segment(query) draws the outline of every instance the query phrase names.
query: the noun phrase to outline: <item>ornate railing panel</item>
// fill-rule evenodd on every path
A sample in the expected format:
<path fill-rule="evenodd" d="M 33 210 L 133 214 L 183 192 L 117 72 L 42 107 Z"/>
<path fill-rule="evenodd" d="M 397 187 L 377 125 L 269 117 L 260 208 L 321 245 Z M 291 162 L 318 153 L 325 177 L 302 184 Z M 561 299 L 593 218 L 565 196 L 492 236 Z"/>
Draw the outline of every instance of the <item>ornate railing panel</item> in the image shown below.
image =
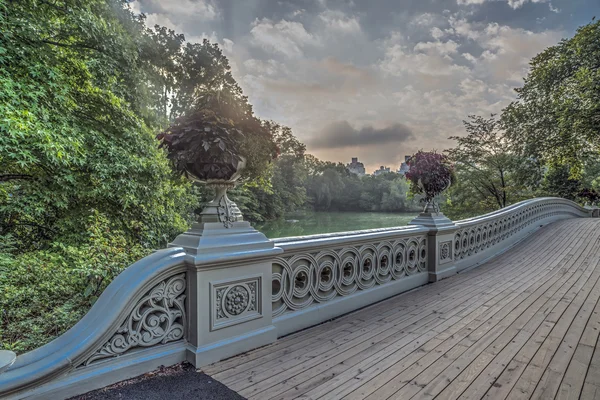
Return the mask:
<path fill-rule="evenodd" d="M 342 234 L 337 237 L 331 235 L 306 237 L 292 242 L 288 239 L 275 244 L 285 250 L 283 256 L 276 258 L 273 264 L 272 287 L 273 317 L 280 316 L 287 312 L 303 310 L 316 303 L 325 303 L 339 296 L 348 296 L 358 291 L 363 291 L 422 272 L 427 272 L 427 233 L 412 234 L 397 230 L 389 230 L 387 237 L 381 237 L 385 230 L 377 231 L 375 238 L 364 238 L 370 233 L 356 231 L 355 235 Z M 322 238 L 329 241 L 344 240 L 345 244 L 335 244 L 327 248 L 323 248 Z M 291 250 L 289 246 L 295 247 L 302 246 L 301 250 Z"/>
<path fill-rule="evenodd" d="M 184 273 L 166 279 L 157 285 L 138 301 L 130 314 L 110 339 L 89 357 L 81 366 L 88 365 L 98 360 L 118 356 L 138 347 L 148 347 L 184 339 L 186 323 L 185 297 L 186 283 L 186 277 Z"/>
<path fill-rule="evenodd" d="M 88 313 L 73 328 L 46 345 L 20 356 L 10 369 L 0 375 L 0 398 L 63 398 L 56 394 L 33 394 L 26 392 L 50 381 L 59 382 L 66 387 L 79 384 L 76 379 L 72 381 L 73 376 L 109 372 L 124 357 L 129 357 L 129 362 L 143 364 L 155 368 L 160 364 L 160 360 L 155 362 L 149 352 L 139 357 L 137 350 L 147 350 L 164 359 L 185 359 L 185 338 L 187 326 L 186 293 L 187 289 L 186 268 L 181 249 L 165 249 L 157 252 L 133 264 L 119 275 L 105 290 Z M 46 390 L 52 390 L 52 385 L 48 385 Z"/>
<path fill-rule="evenodd" d="M 459 229 L 454 234 L 453 249 L 454 260 L 459 261 L 484 251 L 505 241 L 521 231 L 540 221 L 551 218 L 568 217 L 584 217 L 589 216 L 588 211 L 568 200 L 556 198 L 543 198 L 521 202 L 499 211 L 475 218 L 455 222 Z"/>

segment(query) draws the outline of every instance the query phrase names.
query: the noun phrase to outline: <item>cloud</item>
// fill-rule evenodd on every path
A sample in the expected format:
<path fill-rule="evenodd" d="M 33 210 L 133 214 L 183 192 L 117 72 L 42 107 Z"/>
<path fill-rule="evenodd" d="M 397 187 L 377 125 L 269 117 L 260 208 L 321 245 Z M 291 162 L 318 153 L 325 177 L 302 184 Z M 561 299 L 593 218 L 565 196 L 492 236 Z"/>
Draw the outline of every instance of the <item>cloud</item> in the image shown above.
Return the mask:
<path fill-rule="evenodd" d="M 306 142 L 311 153 L 322 159 L 348 162 L 351 156 L 357 156 L 371 170 L 383 164 L 398 166 L 402 156 L 422 148 L 442 150 L 454 144 L 447 137 L 464 134 L 462 121 L 467 115 L 497 113 L 515 98 L 514 87 L 521 84 L 531 58 L 545 48 L 572 34 L 578 25 L 589 21 L 589 15 L 600 14 L 598 0 L 579 0 L 575 2 L 551 0 L 452 0 L 448 1 L 386 0 L 374 7 L 369 1 L 261 0 L 144 0 L 131 3 L 136 12 L 144 12 L 150 21 L 171 27 L 195 41 L 205 36 L 220 44 L 230 61 L 233 74 L 261 118 L 272 119 L 291 127 L 300 140 Z M 392 139 L 368 133 L 392 129 L 399 120 L 411 135 L 391 135 Z M 549 9 L 559 5 L 563 14 L 573 17 L 559 19 Z M 582 17 L 580 11 L 582 3 L 590 10 Z M 338 132 L 332 141 L 324 135 Z"/>
<path fill-rule="evenodd" d="M 311 139 L 308 144 L 313 148 L 322 149 L 336 149 L 349 147 L 398 144 L 414 138 L 413 133 L 410 128 L 403 124 L 396 123 L 386 127 L 378 129 L 371 126 L 364 126 L 359 129 L 352 127 L 348 121 L 337 121 L 326 125 L 319 135 Z"/>
<path fill-rule="evenodd" d="M 265 60 L 266 61 L 255 59 L 249 59 L 242 62 L 248 73 L 259 76 L 273 76 L 277 75 L 285 70 L 284 64 L 273 59 Z"/>
<path fill-rule="evenodd" d="M 344 33 L 349 34 L 359 32 L 361 31 L 360 23 L 356 17 L 348 17 L 344 12 L 328 10 L 323 12 L 319 16 L 320 20 L 325 24 L 328 29 L 332 29 Z"/>
<path fill-rule="evenodd" d="M 428 26 L 432 26 L 434 24 L 441 18 L 440 15 L 432 13 L 422 13 L 422 14 L 414 16 L 411 20 L 410 22 L 412 25 L 428 27 Z"/>
<path fill-rule="evenodd" d="M 196 19 L 207 20 L 212 20 L 218 17 L 218 10 L 210 1 L 204 0 L 179 0 L 175 1 L 155 0 L 137 0 L 132 3 L 140 3 L 135 5 L 138 9 L 143 7 L 145 13 L 150 14 L 164 14 L 176 17 L 176 19 L 181 18 L 188 18 L 192 17 Z"/>
<path fill-rule="evenodd" d="M 558 8 L 553 6 L 552 3 L 548 3 L 550 11 L 554 13 L 558 13 L 557 14 L 561 12 L 561 9 Z"/>
<path fill-rule="evenodd" d="M 479 59 L 481 63 L 480 68 L 487 68 L 491 78 L 498 80 L 508 80 L 520 83 L 523 76 L 527 73 L 530 59 L 547 47 L 556 44 L 565 32 L 551 30 L 537 33 L 519 28 L 512 28 L 508 26 L 502 26 L 496 23 L 490 23 L 479 37 L 478 42 L 484 50 Z"/>
<path fill-rule="evenodd" d="M 516 10 L 522 7 L 527 3 L 545 3 L 549 0 L 505 0 L 509 7 Z M 497 0 L 457 0 L 457 5 L 480 5 L 488 1 L 499 1 Z M 551 5 L 549 9 L 553 10 Z"/>
<path fill-rule="evenodd" d="M 443 37 L 445 36 L 445 34 L 440 28 L 436 27 L 435 27 L 431 29 L 431 35 L 434 39 L 439 40 Z"/>
<path fill-rule="evenodd" d="M 431 76 L 448 76 L 456 74 L 468 73 L 468 69 L 463 66 L 455 64 L 453 60 L 449 55 L 457 52 L 458 44 L 453 41 L 444 42 L 438 41 L 436 42 L 423 42 L 417 43 L 411 50 L 408 46 L 398 43 L 389 45 L 385 50 L 385 55 L 379 66 L 382 71 L 390 75 L 399 77 L 404 75 L 413 74 Z"/>
<path fill-rule="evenodd" d="M 414 48 L 415 52 L 421 52 L 445 55 L 456 53 L 459 45 L 455 42 L 451 40 L 445 42 L 439 41 L 433 42 L 421 42 L 416 44 Z"/>
<path fill-rule="evenodd" d="M 447 33 L 452 34 L 469 39 L 474 40 L 478 39 L 480 35 L 479 31 L 474 24 L 469 22 L 464 18 L 458 18 L 454 15 L 451 15 L 448 20 L 450 27 L 447 31 Z"/>
<path fill-rule="evenodd" d="M 467 5 L 478 4 L 482 4 L 487 0 L 457 0 L 457 4 L 460 5 Z"/>
<path fill-rule="evenodd" d="M 340 61 L 334 57 L 326 57 L 323 61 L 319 62 L 323 69 L 333 75 L 340 77 L 345 77 L 349 79 L 354 79 L 359 80 L 363 83 L 368 83 L 372 82 L 375 78 L 371 72 L 365 69 L 356 67 L 350 63 L 344 63 Z"/>
<path fill-rule="evenodd" d="M 254 44 L 259 46 L 268 51 L 282 54 L 287 57 L 292 58 L 302 57 L 304 47 L 311 44 L 316 44 L 316 38 L 306 31 L 303 24 L 299 22 L 289 21 L 283 19 L 276 23 L 268 19 L 264 18 L 261 20 L 256 19 L 250 32 L 252 36 Z"/>

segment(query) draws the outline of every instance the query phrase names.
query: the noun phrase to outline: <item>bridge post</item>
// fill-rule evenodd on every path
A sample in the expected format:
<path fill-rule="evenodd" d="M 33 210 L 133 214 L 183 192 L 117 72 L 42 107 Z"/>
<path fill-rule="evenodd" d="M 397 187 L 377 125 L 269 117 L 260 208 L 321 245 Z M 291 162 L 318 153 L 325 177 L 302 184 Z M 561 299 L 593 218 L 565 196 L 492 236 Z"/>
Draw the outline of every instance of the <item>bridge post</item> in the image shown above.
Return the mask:
<path fill-rule="evenodd" d="M 186 254 L 188 295 L 187 302 L 188 313 L 186 334 L 187 360 L 197 367 L 206 365 L 276 341 L 278 333 L 272 323 L 272 261 L 275 256 L 283 251 L 245 221 L 237 221 L 225 225 L 220 222 L 202 222 L 194 224 L 189 231 L 178 236 L 168 247 L 182 247 Z"/>
<path fill-rule="evenodd" d="M 453 221 L 448 218 L 441 212 L 424 212 L 410 222 L 410 225 L 420 225 L 429 228 L 428 239 L 428 264 L 429 282 L 435 282 L 451 276 L 457 273 L 456 267 L 453 262 L 453 252 L 454 234 L 458 228 Z"/>
<path fill-rule="evenodd" d="M 589 210 L 591 219 L 592 218 L 599 218 L 600 216 L 600 208 L 596 206 L 590 206 L 586 204 L 584 207 L 585 209 Z"/>

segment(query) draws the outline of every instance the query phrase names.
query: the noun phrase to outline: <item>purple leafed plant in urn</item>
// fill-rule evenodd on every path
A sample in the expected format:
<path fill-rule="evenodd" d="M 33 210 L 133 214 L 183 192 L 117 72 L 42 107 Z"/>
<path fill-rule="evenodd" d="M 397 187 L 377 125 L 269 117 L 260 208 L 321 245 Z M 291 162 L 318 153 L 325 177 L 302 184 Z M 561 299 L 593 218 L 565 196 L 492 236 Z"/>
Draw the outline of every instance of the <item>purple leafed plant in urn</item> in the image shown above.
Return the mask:
<path fill-rule="evenodd" d="M 453 165 L 445 155 L 434 152 L 430 152 L 418 151 L 410 160 L 408 164 L 410 169 L 405 176 L 411 183 L 411 190 L 415 193 L 423 194 L 425 204 L 424 213 L 439 213 L 439 208 L 434 198 L 450 187 L 455 182 L 455 174 Z"/>

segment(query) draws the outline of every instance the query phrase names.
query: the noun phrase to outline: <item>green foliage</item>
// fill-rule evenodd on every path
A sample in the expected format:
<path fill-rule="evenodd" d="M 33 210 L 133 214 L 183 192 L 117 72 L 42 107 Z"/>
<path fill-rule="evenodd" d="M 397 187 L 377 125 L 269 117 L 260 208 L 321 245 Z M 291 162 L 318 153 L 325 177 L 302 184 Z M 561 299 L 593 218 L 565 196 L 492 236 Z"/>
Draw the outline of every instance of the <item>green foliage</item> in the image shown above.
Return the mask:
<path fill-rule="evenodd" d="M 58 243 L 46 250 L 25 252 L 17 255 L 0 252 L 0 348 L 5 348 L 20 352 L 28 351 L 45 344 L 71 327 L 83 316 L 108 284 L 125 268 L 132 263 L 149 254 L 150 250 L 140 245 L 129 244 L 123 231 L 113 230 L 110 221 L 105 216 L 94 210 L 86 220 L 86 232 L 82 237 L 83 243 L 76 246 Z"/>
<path fill-rule="evenodd" d="M 550 164 L 569 164 L 572 177 L 580 177 L 587 157 L 598 157 L 600 150 L 600 45 L 600 20 L 579 28 L 575 36 L 547 49 L 531 60 L 531 68 L 522 88 L 517 88 L 518 100 L 514 102 L 504 111 L 503 118 L 509 138 L 519 147 L 523 154 L 531 155 Z"/>
<path fill-rule="evenodd" d="M 541 192 L 542 195 L 548 195 L 562 197 L 571 200 L 576 201 L 582 188 L 582 184 L 581 179 L 573 178 L 569 165 L 552 165 L 545 175 L 542 185 Z"/>
<path fill-rule="evenodd" d="M 162 151 L 157 148 L 151 119 L 145 120 L 146 109 L 140 109 L 149 102 L 140 86 L 147 80 L 146 63 L 140 56 L 137 44 L 146 29 L 119 1 L 80 1 L 44 2 L 26 0 L 9 3 L 1 2 L 3 31 L 0 42 L 0 176 L 0 235 L 11 235 L 20 251 L 48 248 L 58 237 L 72 244 L 79 242 L 85 230 L 84 222 L 93 210 L 99 210 L 133 243 L 154 246 L 186 228 L 188 209 L 197 201 L 189 196 L 189 183 L 174 177 Z"/>
<path fill-rule="evenodd" d="M 154 43 L 142 21 L 125 8 L 121 0 L 10 1 L 0 0 L 0 219 L 1 260 L 0 285 L 2 318 L 1 345 L 23 351 L 41 345 L 68 328 L 84 314 L 102 290 L 122 269 L 154 248 L 165 246 L 166 242 L 187 227 L 190 213 L 198 202 L 188 182 L 174 175 L 163 151 L 158 149 L 154 134 L 166 122 L 154 109 L 161 100 L 147 86 L 158 69 L 146 56 Z M 164 51 L 154 47 L 155 54 Z"/>
<path fill-rule="evenodd" d="M 458 184 L 450 190 L 449 202 L 445 210 L 455 208 L 455 213 L 460 215 L 464 213 L 461 208 L 487 212 L 503 207 L 526 198 L 533 197 L 534 190 L 538 187 L 541 180 L 541 168 L 533 157 L 521 156 L 514 148 L 513 144 L 507 139 L 501 123 L 494 115 L 487 119 L 480 116 L 470 116 L 468 121 L 464 122 L 467 136 L 450 137 L 458 142 L 456 146 L 446 152 L 455 164 Z"/>

